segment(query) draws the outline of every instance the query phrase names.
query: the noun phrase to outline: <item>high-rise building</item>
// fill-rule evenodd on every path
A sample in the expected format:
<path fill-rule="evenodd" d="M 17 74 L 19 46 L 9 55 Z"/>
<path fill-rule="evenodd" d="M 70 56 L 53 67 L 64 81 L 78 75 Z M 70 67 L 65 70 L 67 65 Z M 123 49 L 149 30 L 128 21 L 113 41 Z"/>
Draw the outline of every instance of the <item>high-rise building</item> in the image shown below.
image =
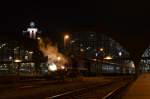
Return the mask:
<path fill-rule="evenodd" d="M 23 31 L 24 35 L 30 38 L 31 39 L 36 39 L 38 34 L 40 34 L 40 32 L 37 27 L 36 28 L 35 22 L 30 22 L 30 24 L 28 28 L 26 29 L 28 30 Z"/>

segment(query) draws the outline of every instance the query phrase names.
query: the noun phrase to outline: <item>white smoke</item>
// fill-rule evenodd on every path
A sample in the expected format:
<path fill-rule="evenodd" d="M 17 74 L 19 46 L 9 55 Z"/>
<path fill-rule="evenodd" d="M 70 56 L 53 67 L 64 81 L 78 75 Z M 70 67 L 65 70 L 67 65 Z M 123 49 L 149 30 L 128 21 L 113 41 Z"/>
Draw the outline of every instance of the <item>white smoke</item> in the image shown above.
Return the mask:
<path fill-rule="evenodd" d="M 47 39 L 43 39 L 41 38 L 38 40 L 39 48 L 42 52 L 44 55 L 44 56 L 48 56 L 48 63 L 50 64 L 55 63 L 56 64 L 58 69 L 61 69 L 63 65 L 64 67 L 67 62 L 68 62 L 64 55 L 58 51 L 58 49 L 56 45 L 55 46 L 51 44 L 53 43 L 49 42 L 51 41 Z"/>

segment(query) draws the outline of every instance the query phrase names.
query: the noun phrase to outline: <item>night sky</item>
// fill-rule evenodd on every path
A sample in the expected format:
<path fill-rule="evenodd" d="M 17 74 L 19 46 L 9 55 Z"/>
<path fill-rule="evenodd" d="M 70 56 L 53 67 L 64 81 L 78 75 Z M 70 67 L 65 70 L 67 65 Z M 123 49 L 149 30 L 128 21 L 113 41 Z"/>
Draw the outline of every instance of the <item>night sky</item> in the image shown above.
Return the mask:
<path fill-rule="evenodd" d="M 95 1 L 93 0 L 85 0 L 87 1 L 82 0 L 68 1 L 62 0 L 56 1 L 58 0 L 52 0 L 54 1 L 48 0 L 51 2 L 44 2 L 22 1 L 18 3 L 11 2 L 7 3 L 1 3 L 0 10 L 1 14 L 0 19 L 0 35 L 1 35 L 0 39 L 4 38 L 7 39 L 18 38 L 21 33 L 22 30 L 26 29 L 26 27 L 30 21 L 35 21 L 40 29 L 51 38 L 53 38 L 61 34 L 61 32 L 86 31 L 94 31 L 98 33 L 103 33 L 107 32 L 111 36 L 119 42 L 131 52 L 132 52 L 136 54 L 138 54 L 144 51 L 149 44 L 150 40 L 149 41 L 150 33 L 150 17 L 149 15 L 150 11 L 149 2 L 140 2 L 136 1 L 136 2 L 126 0 L 125 2 L 118 0 L 106 2 L 99 2 L 100 0 Z M 136 50 L 138 51 L 135 53 L 135 49 Z"/>

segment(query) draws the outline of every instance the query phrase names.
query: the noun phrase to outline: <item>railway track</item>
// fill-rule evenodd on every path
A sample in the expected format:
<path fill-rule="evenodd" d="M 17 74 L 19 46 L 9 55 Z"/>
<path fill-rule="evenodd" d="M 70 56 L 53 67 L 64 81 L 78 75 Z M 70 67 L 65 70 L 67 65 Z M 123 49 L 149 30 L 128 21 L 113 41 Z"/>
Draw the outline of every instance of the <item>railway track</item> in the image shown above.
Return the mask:
<path fill-rule="evenodd" d="M 106 78 L 100 79 L 96 78 L 88 79 L 90 78 L 86 79 L 84 77 L 84 79 L 80 81 L 66 82 L 62 83 L 62 82 L 55 83 L 51 83 L 48 81 L 43 81 L 30 83 L 26 82 L 24 86 L 24 84 L 17 87 L 18 88 L 14 90 L 13 88 L 7 89 L 2 91 L 1 94 L 0 98 L 3 99 L 46 99 L 44 98 L 49 99 L 87 99 L 92 96 L 93 97 L 99 97 L 99 94 L 96 93 L 100 93 L 100 97 L 104 97 L 104 96 L 115 88 L 119 86 L 117 85 L 121 85 L 122 84 L 117 84 L 117 82 L 121 82 L 123 84 L 127 79 L 131 79 L 128 77 L 112 77 L 110 78 Z M 100 98 L 95 98 L 98 99 L 102 99 Z M 110 90 L 107 89 L 109 88 Z M 103 91 L 105 92 L 100 92 Z"/>
<path fill-rule="evenodd" d="M 119 90 L 121 90 L 128 86 L 128 84 L 132 82 L 132 80 L 121 80 L 113 82 L 103 84 L 99 84 L 101 85 L 97 84 L 95 85 L 82 88 L 70 91 L 69 91 L 59 94 L 44 98 L 47 99 L 112 99 L 112 97 L 113 97 L 121 91 Z"/>

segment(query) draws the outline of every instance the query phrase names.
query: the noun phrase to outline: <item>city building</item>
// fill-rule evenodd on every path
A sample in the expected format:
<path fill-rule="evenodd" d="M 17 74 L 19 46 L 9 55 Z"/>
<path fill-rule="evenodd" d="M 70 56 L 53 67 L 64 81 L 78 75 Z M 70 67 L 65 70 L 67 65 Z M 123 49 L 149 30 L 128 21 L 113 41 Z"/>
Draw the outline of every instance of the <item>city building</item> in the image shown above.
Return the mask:
<path fill-rule="evenodd" d="M 37 45 L 35 44 L 40 34 L 40 31 L 35 27 L 35 23 L 31 21 L 30 26 L 26 31 L 23 31 L 23 38 L 19 41 L 1 41 L 0 44 L 0 75 L 13 75 L 17 73 L 19 70 L 19 74 L 21 75 L 28 76 L 33 76 L 37 75 L 37 69 L 38 67 L 39 69 L 39 73 L 38 75 L 48 73 L 45 69 L 46 67 L 48 71 L 48 67 L 43 60 L 44 60 L 44 57 L 36 55 L 39 54 L 38 50 L 36 49 Z M 37 66 L 36 64 L 37 61 L 40 62 L 42 63 Z M 37 60 L 35 59 L 39 57 L 40 57 L 39 59 L 40 61 Z M 33 47 L 30 47 L 31 46 Z"/>

